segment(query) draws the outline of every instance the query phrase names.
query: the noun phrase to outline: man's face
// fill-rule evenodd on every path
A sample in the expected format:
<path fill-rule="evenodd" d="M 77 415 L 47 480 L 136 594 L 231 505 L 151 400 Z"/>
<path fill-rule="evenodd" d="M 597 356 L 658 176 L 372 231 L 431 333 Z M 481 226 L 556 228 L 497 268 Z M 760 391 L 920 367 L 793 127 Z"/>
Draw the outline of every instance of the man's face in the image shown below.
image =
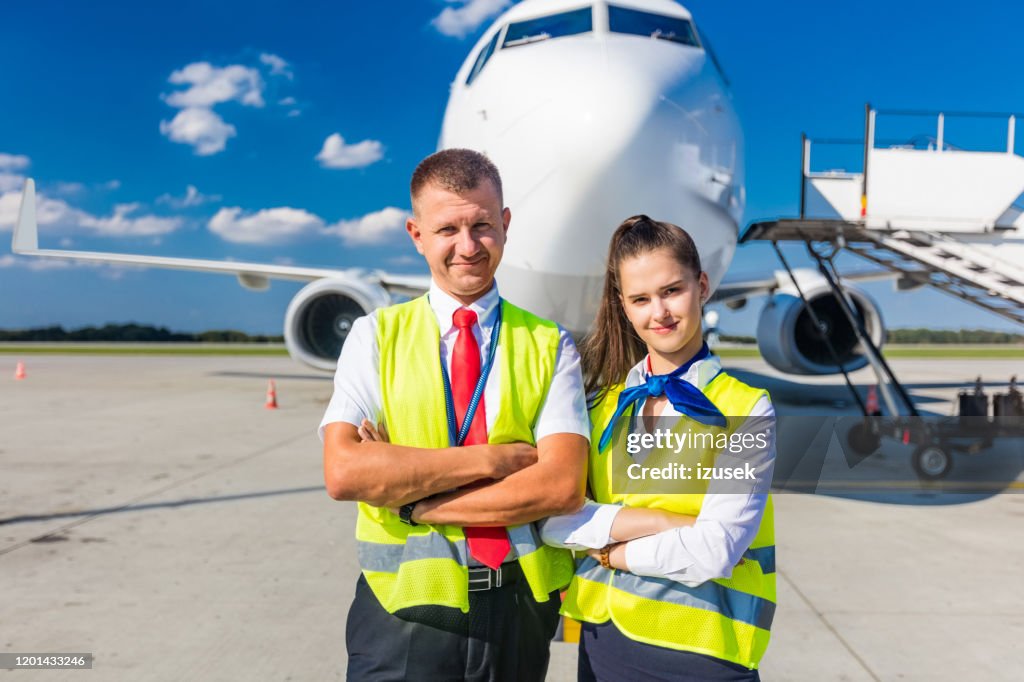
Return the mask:
<path fill-rule="evenodd" d="M 482 180 L 477 187 L 461 194 L 454 193 L 431 183 L 423 187 L 415 201 L 413 217 L 408 219 L 406 227 L 418 251 L 425 257 L 434 280 L 446 292 L 465 303 L 474 301 L 489 290 L 501 259 L 511 215 L 508 208 L 502 208 L 497 190 L 489 180 Z"/>

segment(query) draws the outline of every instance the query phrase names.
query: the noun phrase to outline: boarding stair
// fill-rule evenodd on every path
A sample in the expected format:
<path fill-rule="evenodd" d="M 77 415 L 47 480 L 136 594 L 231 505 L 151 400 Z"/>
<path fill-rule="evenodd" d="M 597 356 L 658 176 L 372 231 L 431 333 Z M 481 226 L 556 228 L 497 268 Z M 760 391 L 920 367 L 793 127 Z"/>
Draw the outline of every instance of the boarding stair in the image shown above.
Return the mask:
<path fill-rule="evenodd" d="M 814 144 L 854 144 L 862 147 L 862 171 L 811 171 L 812 139 L 803 136 L 799 217 L 751 223 L 740 242 L 770 241 L 789 271 L 778 242 L 803 241 L 842 306 L 845 299 L 841 278 L 832 261 L 844 249 L 883 267 L 879 274 L 890 273 L 899 290 L 932 287 L 1019 324 L 1024 323 L 1024 158 L 1015 152 L 1015 126 L 1020 114 L 985 114 L 954 112 L 883 111 L 866 106 L 864 140 L 816 140 Z M 1004 119 L 1006 124 L 1005 148 L 998 151 L 971 151 L 949 145 L 944 138 L 946 119 L 955 118 Z M 862 327 L 851 317 L 892 414 L 915 413 L 913 405 Z M 878 116 L 931 118 L 936 124 L 936 135 L 919 136 L 909 143 L 889 143 L 875 139 Z M 894 402 L 897 398 L 905 405 L 902 411 Z M 857 316 L 851 304 L 848 315 Z M 890 394 L 883 382 L 895 389 Z"/>

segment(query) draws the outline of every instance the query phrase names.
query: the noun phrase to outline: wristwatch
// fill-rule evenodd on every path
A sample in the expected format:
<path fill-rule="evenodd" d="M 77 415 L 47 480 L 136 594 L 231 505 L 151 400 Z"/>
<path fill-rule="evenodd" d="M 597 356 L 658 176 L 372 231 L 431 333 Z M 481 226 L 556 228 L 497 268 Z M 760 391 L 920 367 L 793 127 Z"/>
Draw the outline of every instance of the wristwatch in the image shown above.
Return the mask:
<path fill-rule="evenodd" d="M 412 515 L 417 502 L 413 502 L 402 506 L 399 510 L 399 518 L 401 522 L 411 526 L 417 526 L 419 524 L 413 520 Z"/>
<path fill-rule="evenodd" d="M 606 569 L 611 570 L 612 568 L 609 555 L 612 548 L 611 543 L 602 548 L 599 552 L 599 561 L 602 567 Z"/>

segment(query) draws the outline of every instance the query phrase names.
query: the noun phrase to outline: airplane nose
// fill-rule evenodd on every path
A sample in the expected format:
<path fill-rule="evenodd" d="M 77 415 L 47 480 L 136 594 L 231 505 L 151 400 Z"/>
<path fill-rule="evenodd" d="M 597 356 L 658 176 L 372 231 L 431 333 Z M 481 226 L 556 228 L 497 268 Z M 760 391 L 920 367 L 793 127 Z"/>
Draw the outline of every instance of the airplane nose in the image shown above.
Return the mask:
<path fill-rule="evenodd" d="M 588 238 L 580 244 L 580 234 L 567 235 L 558 248 L 581 248 L 600 258 L 608 242 L 593 238 L 595 232 L 609 234 L 622 219 L 639 212 L 669 220 L 679 215 L 665 195 L 667 189 L 676 196 L 692 190 L 739 218 L 738 206 L 731 206 L 741 151 L 735 146 L 740 132 L 727 97 L 705 63 L 704 54 L 698 50 L 651 40 L 651 46 L 625 36 L 620 45 L 609 39 L 603 68 L 577 69 L 573 74 L 556 67 L 543 80 L 562 80 L 561 94 L 542 87 L 546 97 L 538 98 L 531 89 L 508 87 L 502 101 L 508 106 L 492 128 L 485 146 L 504 175 L 508 202 L 521 226 L 526 206 L 542 204 L 563 215 L 551 215 L 543 222 L 583 222 Z M 509 244 L 514 258 L 518 246 L 513 234 Z M 680 53 L 666 61 L 665 51 L 658 47 Z M 625 205 L 632 213 L 621 214 Z"/>
<path fill-rule="evenodd" d="M 740 207 L 734 204 L 734 189 L 743 182 L 739 127 L 724 88 L 702 50 L 657 40 L 608 35 L 604 41 L 556 42 L 509 50 L 495 58 L 489 78 L 502 77 L 500 92 L 492 89 L 471 104 L 474 111 L 486 108 L 476 121 L 466 117 L 463 131 L 476 124 L 476 135 L 457 132 L 455 125 L 447 126 L 441 144 L 452 147 L 467 144 L 486 152 L 502 172 L 506 201 L 514 216 L 498 277 L 510 298 L 545 310 L 555 305 L 579 308 L 579 312 L 563 308 L 560 319 L 581 318 L 588 327 L 599 294 L 610 235 L 626 217 L 641 213 L 681 225 L 692 233 L 715 285 L 734 250 Z M 504 282 L 512 280 L 531 282 L 514 296 Z"/>

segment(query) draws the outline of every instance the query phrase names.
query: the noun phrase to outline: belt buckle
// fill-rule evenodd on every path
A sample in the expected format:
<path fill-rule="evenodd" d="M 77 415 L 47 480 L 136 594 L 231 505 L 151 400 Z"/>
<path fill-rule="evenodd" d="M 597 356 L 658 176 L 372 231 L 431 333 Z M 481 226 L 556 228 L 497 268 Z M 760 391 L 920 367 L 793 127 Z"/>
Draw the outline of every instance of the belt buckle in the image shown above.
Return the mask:
<path fill-rule="evenodd" d="M 467 591 L 483 591 L 502 586 L 503 579 L 501 566 L 497 569 L 491 569 L 488 567 L 482 567 L 479 569 L 470 569 L 469 586 Z M 474 570 L 480 577 L 473 577 Z"/>

